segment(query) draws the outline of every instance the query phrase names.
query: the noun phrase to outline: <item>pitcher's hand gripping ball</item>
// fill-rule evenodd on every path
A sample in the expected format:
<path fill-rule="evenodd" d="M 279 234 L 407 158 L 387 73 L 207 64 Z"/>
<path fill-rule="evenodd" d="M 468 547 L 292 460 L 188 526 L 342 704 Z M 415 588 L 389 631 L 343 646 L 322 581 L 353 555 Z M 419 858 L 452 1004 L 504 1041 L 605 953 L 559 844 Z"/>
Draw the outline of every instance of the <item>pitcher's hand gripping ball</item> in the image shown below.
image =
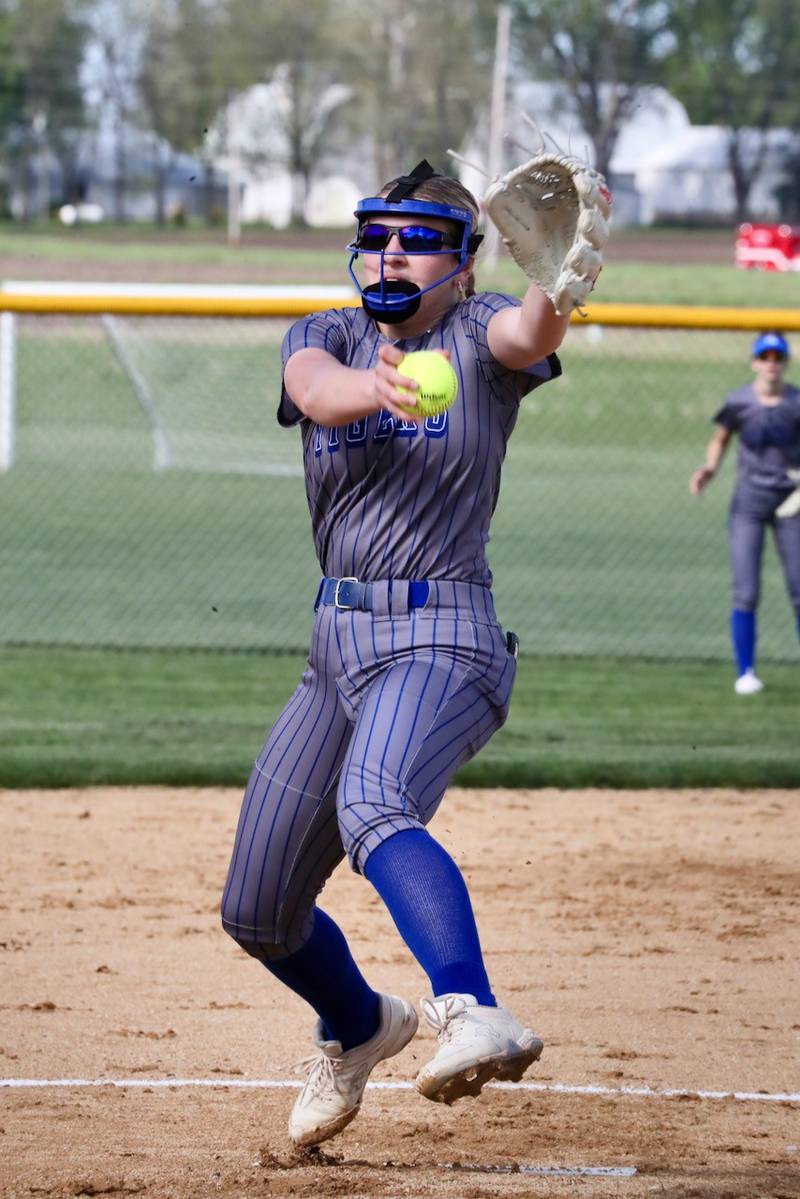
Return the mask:
<path fill-rule="evenodd" d="M 490 186 L 484 198 L 485 208 L 513 258 L 522 269 L 548 296 L 558 314 L 564 316 L 583 306 L 602 268 L 602 252 L 609 236 L 611 197 L 604 177 L 576 156 L 541 153 L 503 176 Z"/>
<path fill-rule="evenodd" d="M 448 409 L 455 400 L 458 389 L 457 377 L 449 361 L 441 354 L 435 351 L 416 351 L 406 355 L 397 366 L 399 373 L 418 382 L 419 388 L 416 394 L 402 387 L 397 389 L 408 394 L 415 394 L 417 401 L 416 408 L 404 409 L 411 414 L 419 414 L 426 417 L 438 414 Z"/>

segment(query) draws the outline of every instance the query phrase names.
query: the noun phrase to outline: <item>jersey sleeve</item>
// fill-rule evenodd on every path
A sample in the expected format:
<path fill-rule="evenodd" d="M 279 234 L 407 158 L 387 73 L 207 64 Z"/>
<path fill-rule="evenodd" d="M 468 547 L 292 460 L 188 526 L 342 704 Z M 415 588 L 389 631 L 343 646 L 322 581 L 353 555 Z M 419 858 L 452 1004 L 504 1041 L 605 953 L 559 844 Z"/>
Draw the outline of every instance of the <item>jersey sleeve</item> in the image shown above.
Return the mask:
<path fill-rule="evenodd" d="M 719 425 L 731 432 L 738 432 L 741 426 L 743 407 L 739 391 L 727 395 L 722 405 L 712 417 L 712 423 Z"/>
<path fill-rule="evenodd" d="M 327 310 L 303 318 L 292 325 L 284 337 L 281 350 L 281 369 L 282 373 L 281 394 L 276 417 L 281 426 L 288 427 L 298 424 L 306 417 L 294 403 L 286 391 L 283 377 L 289 358 L 298 351 L 305 348 L 323 349 L 342 363 L 347 363 L 349 342 L 348 333 L 349 325 L 340 310 Z"/>
<path fill-rule="evenodd" d="M 501 293 L 487 292 L 472 297 L 469 303 L 462 305 L 466 333 L 474 348 L 478 367 L 496 398 L 502 402 L 518 404 L 523 397 L 542 384 L 560 376 L 563 371 L 558 356 L 554 353 L 522 370 L 515 370 L 505 367 L 494 358 L 488 345 L 488 325 L 494 314 L 508 307 L 521 307 L 521 301 L 516 297 Z"/>

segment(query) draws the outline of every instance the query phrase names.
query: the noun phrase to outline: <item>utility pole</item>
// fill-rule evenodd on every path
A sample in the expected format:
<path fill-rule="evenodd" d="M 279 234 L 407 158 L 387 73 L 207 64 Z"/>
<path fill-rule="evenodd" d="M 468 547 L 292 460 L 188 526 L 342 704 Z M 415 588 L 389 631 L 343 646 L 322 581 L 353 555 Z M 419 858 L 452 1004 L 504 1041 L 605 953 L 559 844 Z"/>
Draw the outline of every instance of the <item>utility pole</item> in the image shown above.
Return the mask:
<path fill-rule="evenodd" d="M 239 122 L 239 109 L 238 96 L 232 93 L 229 97 L 227 107 L 227 167 L 228 173 L 227 196 L 227 239 L 230 244 L 239 244 L 241 235 L 240 202 L 241 172 L 241 144 Z"/>
<path fill-rule="evenodd" d="M 505 107 L 510 37 L 511 7 L 506 2 L 498 6 L 489 129 L 488 166 L 489 175 L 493 180 L 501 174 L 503 162 L 503 143 L 505 119 Z M 494 266 L 497 261 L 500 241 L 498 232 L 492 224 L 487 224 L 482 258 L 487 265 Z"/>

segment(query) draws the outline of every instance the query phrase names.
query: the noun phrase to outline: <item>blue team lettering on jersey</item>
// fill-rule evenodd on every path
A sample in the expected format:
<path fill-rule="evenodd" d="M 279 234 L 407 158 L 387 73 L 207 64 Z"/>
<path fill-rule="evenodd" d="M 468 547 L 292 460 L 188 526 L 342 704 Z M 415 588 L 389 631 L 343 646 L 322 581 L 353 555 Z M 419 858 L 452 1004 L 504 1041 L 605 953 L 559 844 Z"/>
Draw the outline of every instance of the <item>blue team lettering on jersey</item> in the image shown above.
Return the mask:
<path fill-rule="evenodd" d="M 415 421 L 398 421 L 387 411 L 381 409 L 372 439 L 376 442 L 385 441 L 392 437 L 414 438 L 421 429 L 425 436 L 431 438 L 440 438 L 446 434 L 448 423 L 448 411 L 443 412 L 426 418 L 421 427 Z M 327 450 L 331 453 L 337 452 L 342 446 L 341 428 L 327 428 L 317 425 L 314 446 L 315 457 L 321 457 L 324 435 L 327 434 Z M 366 444 L 368 437 L 368 418 L 361 418 L 345 427 L 344 441 L 348 448 Z"/>

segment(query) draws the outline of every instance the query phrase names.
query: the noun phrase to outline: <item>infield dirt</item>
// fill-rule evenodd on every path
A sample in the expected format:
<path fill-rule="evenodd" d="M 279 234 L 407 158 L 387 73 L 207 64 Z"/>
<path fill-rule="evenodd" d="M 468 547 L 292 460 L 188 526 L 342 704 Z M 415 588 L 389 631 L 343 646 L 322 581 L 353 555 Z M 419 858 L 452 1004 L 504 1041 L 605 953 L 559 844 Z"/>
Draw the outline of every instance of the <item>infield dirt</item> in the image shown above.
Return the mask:
<path fill-rule="evenodd" d="M 63 1087 L 3 1088 L 1 1195 L 8 1196 L 144 1195 L 153 1199 L 252 1196 L 443 1196 L 464 1199 L 532 1195 L 788 1198 L 800 1195 L 798 951 L 797 795 L 786 792 L 449 792 L 432 829 L 458 859 L 469 880 L 495 991 L 546 1040 L 543 1058 L 526 1076 L 543 1090 L 495 1089 L 449 1108 L 429 1103 L 409 1089 L 368 1089 L 358 1120 L 318 1152 L 292 1153 L 285 1126 L 299 1074 L 289 1066 L 311 1050 L 311 1012 L 230 941 L 219 927 L 218 906 L 240 799 L 234 791 L 143 789 L 0 793 L 4 851 L 0 1071 L 6 1080 L 73 1080 Z M 351 938 L 355 954 L 373 985 L 417 1000 L 427 985 L 367 882 L 340 867 L 323 901 Z M 423 1027 L 405 1052 L 373 1073 L 376 1082 L 407 1083 L 434 1048 L 433 1032 Z M 544 1176 L 526 1170 L 634 1167 L 632 1177 Z M 132 1080 L 144 1085 L 81 1087 L 75 1080 Z M 702 1098 L 698 1091 L 748 1092 L 750 1098 Z M 178 1087 L 186 1080 L 216 1080 L 218 1087 Z M 291 1085 L 238 1089 L 225 1081 Z M 625 1094 L 625 1087 L 653 1089 L 650 1095 Z M 673 1087 L 690 1093 L 678 1098 L 660 1093 Z"/>

